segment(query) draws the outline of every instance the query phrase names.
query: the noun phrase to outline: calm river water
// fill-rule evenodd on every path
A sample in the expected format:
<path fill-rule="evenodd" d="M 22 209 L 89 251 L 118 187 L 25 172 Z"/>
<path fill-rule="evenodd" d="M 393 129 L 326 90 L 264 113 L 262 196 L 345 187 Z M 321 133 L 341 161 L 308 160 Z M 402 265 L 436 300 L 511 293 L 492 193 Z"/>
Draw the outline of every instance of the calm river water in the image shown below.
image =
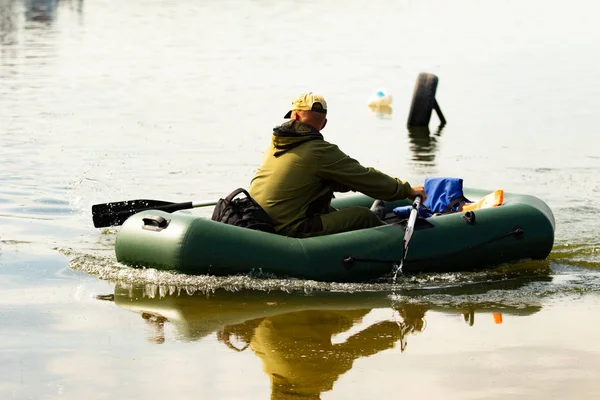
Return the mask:
<path fill-rule="evenodd" d="M 600 209 L 600 117 L 596 105 L 600 95 L 598 3 L 590 0 L 555 2 L 536 0 L 309 1 L 229 0 L 218 1 L 0 0 L 0 369 L 0 399 L 212 398 L 217 399 L 395 399 L 402 397 L 462 399 L 596 399 L 600 394 L 600 246 L 598 220 Z M 118 229 L 94 229 L 91 217 L 92 204 L 142 198 L 179 202 L 215 199 L 249 183 L 272 132 L 298 92 L 321 92 L 329 103 L 329 123 L 323 134 L 357 160 L 416 184 L 431 176 L 462 177 L 466 186 L 531 194 L 548 202 L 556 218 L 555 247 L 547 260 L 514 264 L 483 272 L 401 277 L 396 284 L 348 285 L 289 280 L 190 276 L 123 267 L 114 258 L 114 240 Z M 413 88 L 420 71 L 438 75 L 437 99 L 448 122 L 440 131 L 434 114 L 428 135 L 411 135 L 405 127 Z M 382 87 L 394 96 L 392 113 L 376 113 L 367 108 L 367 99 Z M 206 217 L 213 211 L 206 208 L 189 211 Z"/>

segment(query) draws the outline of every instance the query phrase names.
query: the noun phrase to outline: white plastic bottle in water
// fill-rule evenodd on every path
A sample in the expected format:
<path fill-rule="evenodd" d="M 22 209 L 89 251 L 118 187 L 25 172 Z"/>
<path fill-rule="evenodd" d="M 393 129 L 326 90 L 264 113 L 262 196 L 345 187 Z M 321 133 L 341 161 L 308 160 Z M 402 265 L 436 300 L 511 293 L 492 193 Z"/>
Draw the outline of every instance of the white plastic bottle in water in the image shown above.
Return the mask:
<path fill-rule="evenodd" d="M 390 107 L 392 103 L 392 95 L 388 93 L 385 89 L 379 89 L 376 93 L 369 98 L 368 103 L 369 107 L 375 107 L 373 108 L 382 107 Z"/>

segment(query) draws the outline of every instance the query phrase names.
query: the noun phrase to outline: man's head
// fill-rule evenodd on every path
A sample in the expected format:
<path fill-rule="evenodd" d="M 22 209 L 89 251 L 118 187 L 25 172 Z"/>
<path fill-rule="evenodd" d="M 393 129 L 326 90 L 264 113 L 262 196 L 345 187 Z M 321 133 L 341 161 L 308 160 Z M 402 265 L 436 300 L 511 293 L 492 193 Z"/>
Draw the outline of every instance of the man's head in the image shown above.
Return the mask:
<path fill-rule="evenodd" d="M 292 107 L 284 117 L 299 121 L 310 125 L 319 131 L 324 128 L 327 122 L 327 103 L 323 97 L 310 92 L 308 93 L 299 95 L 292 103 Z"/>

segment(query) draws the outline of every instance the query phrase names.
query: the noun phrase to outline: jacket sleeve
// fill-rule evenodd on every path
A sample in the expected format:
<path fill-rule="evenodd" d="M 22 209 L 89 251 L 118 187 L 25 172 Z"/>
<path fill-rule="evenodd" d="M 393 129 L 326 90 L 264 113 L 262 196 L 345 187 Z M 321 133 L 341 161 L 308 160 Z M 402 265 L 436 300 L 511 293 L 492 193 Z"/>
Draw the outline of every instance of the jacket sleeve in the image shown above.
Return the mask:
<path fill-rule="evenodd" d="M 356 160 L 350 157 L 343 152 L 335 145 L 324 142 L 327 144 L 321 148 L 320 161 L 317 173 L 319 177 L 325 180 L 330 180 L 347 187 L 351 190 L 357 191 L 374 198 L 389 201 L 404 199 L 410 195 L 411 187 L 409 183 L 390 176 L 370 167 L 364 167 Z"/>

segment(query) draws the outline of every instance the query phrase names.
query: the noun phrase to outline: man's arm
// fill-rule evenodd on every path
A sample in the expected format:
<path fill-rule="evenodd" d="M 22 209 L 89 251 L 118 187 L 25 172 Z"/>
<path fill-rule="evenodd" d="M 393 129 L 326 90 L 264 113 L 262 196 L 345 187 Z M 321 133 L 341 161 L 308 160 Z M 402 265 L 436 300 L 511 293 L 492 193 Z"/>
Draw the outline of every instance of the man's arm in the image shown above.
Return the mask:
<path fill-rule="evenodd" d="M 318 170 L 317 175 L 325 180 L 329 180 L 346 187 L 353 191 L 357 191 L 374 198 L 389 201 L 404 199 L 411 196 L 411 185 L 407 182 L 390 176 L 371 167 L 364 167 L 356 160 L 350 157 L 343 152 L 335 145 L 325 142 L 323 147 Z"/>

